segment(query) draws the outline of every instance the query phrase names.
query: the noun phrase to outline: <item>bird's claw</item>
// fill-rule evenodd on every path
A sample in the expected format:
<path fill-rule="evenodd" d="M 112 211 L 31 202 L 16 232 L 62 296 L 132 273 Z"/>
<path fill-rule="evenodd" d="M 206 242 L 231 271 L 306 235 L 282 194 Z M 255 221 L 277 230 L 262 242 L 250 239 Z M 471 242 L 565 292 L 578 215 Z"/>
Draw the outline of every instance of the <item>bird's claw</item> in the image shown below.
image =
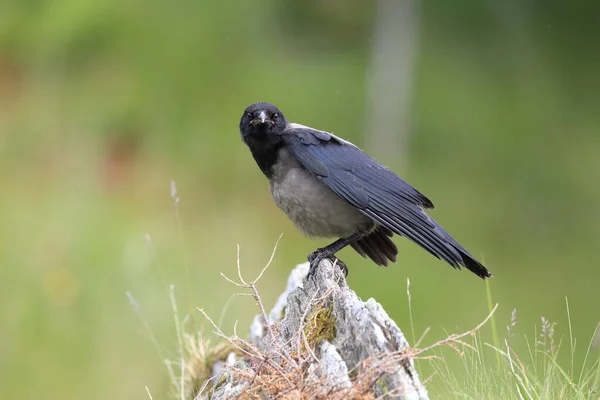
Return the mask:
<path fill-rule="evenodd" d="M 311 264 L 318 259 L 319 262 L 321 257 L 319 257 L 321 254 L 323 249 L 319 248 L 318 249 L 310 253 L 307 257 L 307 259 Z"/>
<path fill-rule="evenodd" d="M 317 250 L 309 254 L 307 258 L 310 264 L 310 267 L 306 277 L 308 279 L 315 274 L 319 264 L 325 258 L 329 259 L 333 263 L 337 265 L 340 268 L 346 278 L 348 275 L 348 269 L 345 263 L 341 261 L 341 260 L 334 256 L 325 257 L 321 255 L 320 251 L 321 249 L 317 249 Z"/>
<path fill-rule="evenodd" d="M 334 257 L 333 258 L 332 262 L 337 263 L 337 265 L 341 270 L 344 275 L 345 278 L 347 278 L 349 271 L 347 265 L 342 261 L 338 258 Z"/>

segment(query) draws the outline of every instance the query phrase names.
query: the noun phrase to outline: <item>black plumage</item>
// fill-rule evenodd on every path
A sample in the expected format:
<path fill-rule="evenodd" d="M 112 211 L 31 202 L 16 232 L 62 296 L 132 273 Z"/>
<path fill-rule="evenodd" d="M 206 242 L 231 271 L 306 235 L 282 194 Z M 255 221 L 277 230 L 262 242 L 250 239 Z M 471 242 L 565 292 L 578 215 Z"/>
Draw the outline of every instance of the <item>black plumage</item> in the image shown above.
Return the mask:
<path fill-rule="evenodd" d="M 394 233 L 410 239 L 438 258 L 459 269 L 461 265 L 483 278 L 491 277 L 490 272 L 423 210 L 435 207 L 429 199 L 391 171 L 380 164 L 353 144 L 330 133 L 297 124 L 288 123 L 282 113 L 274 106 L 268 103 L 255 103 L 247 108 L 240 123 L 243 140 L 250 148 L 257 163 L 270 182 L 274 199 L 300 230 L 309 236 L 340 236 L 339 240 L 324 248 L 312 253 L 309 257 L 313 268 L 323 257 L 330 257 L 342 248 L 349 244 L 360 254 L 373 260 L 377 265 L 387 265 L 389 261 L 395 262 L 398 251 L 391 238 Z"/>

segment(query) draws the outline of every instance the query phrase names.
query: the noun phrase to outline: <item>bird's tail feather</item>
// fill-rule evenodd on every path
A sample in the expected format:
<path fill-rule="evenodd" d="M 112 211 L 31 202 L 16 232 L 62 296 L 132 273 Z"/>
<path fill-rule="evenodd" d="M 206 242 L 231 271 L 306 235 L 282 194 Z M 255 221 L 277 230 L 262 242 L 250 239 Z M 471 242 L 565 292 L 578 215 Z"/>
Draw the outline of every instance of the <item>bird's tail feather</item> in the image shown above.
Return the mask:
<path fill-rule="evenodd" d="M 490 272 L 478 261 L 472 256 L 437 223 L 419 207 L 419 214 L 413 213 L 407 217 L 403 215 L 395 214 L 388 215 L 374 212 L 369 209 L 362 210 L 366 215 L 370 217 L 376 222 L 390 231 L 405 237 L 419 245 L 434 256 L 445 261 L 456 269 L 460 269 L 461 265 L 465 267 L 480 277 L 484 279 L 492 276 Z"/>
<path fill-rule="evenodd" d="M 384 266 L 388 266 L 389 261 L 395 262 L 398 251 L 397 247 L 391 239 L 393 232 L 386 228 L 380 226 L 368 235 L 351 244 L 352 248 L 365 258 L 369 258 L 374 261 L 377 265 Z"/>
<path fill-rule="evenodd" d="M 484 266 L 472 256 L 461 248 L 457 249 L 462 257 L 463 264 L 466 268 L 475 274 L 483 279 L 489 278 L 493 276 L 491 272 Z"/>

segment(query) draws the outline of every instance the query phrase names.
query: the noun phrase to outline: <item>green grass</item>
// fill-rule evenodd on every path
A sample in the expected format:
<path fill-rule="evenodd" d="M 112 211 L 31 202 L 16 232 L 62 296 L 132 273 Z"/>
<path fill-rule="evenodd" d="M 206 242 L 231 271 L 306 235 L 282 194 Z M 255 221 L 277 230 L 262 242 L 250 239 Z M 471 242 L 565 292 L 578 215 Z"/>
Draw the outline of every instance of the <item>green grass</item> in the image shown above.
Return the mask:
<path fill-rule="evenodd" d="M 477 332 L 457 356 L 438 348 L 435 357 L 430 358 L 430 365 L 433 369 L 434 373 L 427 387 L 433 398 L 455 399 L 525 399 L 533 400 L 542 399 L 597 399 L 600 395 L 600 360 L 596 350 L 592 348 L 593 337 L 587 342 L 584 359 L 580 365 L 574 364 L 577 339 L 571 323 L 568 301 L 566 301 L 566 310 L 569 329 L 568 342 L 555 338 L 555 324 L 542 317 L 540 325 L 534 326 L 530 333 L 519 333 L 518 328 L 522 323 L 517 324 L 516 310 L 513 311 L 504 332 L 499 331 L 492 317 L 490 325 L 493 343 L 486 342 L 483 331 Z M 513 345 L 520 337 L 525 344 L 525 348 Z"/>

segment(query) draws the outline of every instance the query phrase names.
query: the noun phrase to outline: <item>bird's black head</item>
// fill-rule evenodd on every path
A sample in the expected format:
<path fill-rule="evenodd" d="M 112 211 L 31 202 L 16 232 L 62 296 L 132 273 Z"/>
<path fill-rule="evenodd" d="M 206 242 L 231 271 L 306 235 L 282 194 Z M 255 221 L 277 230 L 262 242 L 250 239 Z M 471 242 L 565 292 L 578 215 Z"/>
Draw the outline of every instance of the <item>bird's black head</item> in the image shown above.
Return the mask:
<path fill-rule="evenodd" d="M 243 142 L 249 147 L 254 158 L 261 170 L 267 177 L 271 177 L 273 171 L 273 167 L 277 161 L 279 149 L 283 146 L 283 133 L 287 126 L 287 122 L 284 116 L 276 106 L 266 102 L 259 102 L 250 105 L 245 110 L 240 122 L 240 131 Z"/>
<path fill-rule="evenodd" d="M 276 106 L 266 102 L 257 102 L 247 107 L 244 112 L 240 121 L 240 131 L 243 139 L 246 143 L 251 136 L 257 139 L 266 135 L 272 134 L 279 135 L 286 129 L 287 122 L 284 116 Z"/>

